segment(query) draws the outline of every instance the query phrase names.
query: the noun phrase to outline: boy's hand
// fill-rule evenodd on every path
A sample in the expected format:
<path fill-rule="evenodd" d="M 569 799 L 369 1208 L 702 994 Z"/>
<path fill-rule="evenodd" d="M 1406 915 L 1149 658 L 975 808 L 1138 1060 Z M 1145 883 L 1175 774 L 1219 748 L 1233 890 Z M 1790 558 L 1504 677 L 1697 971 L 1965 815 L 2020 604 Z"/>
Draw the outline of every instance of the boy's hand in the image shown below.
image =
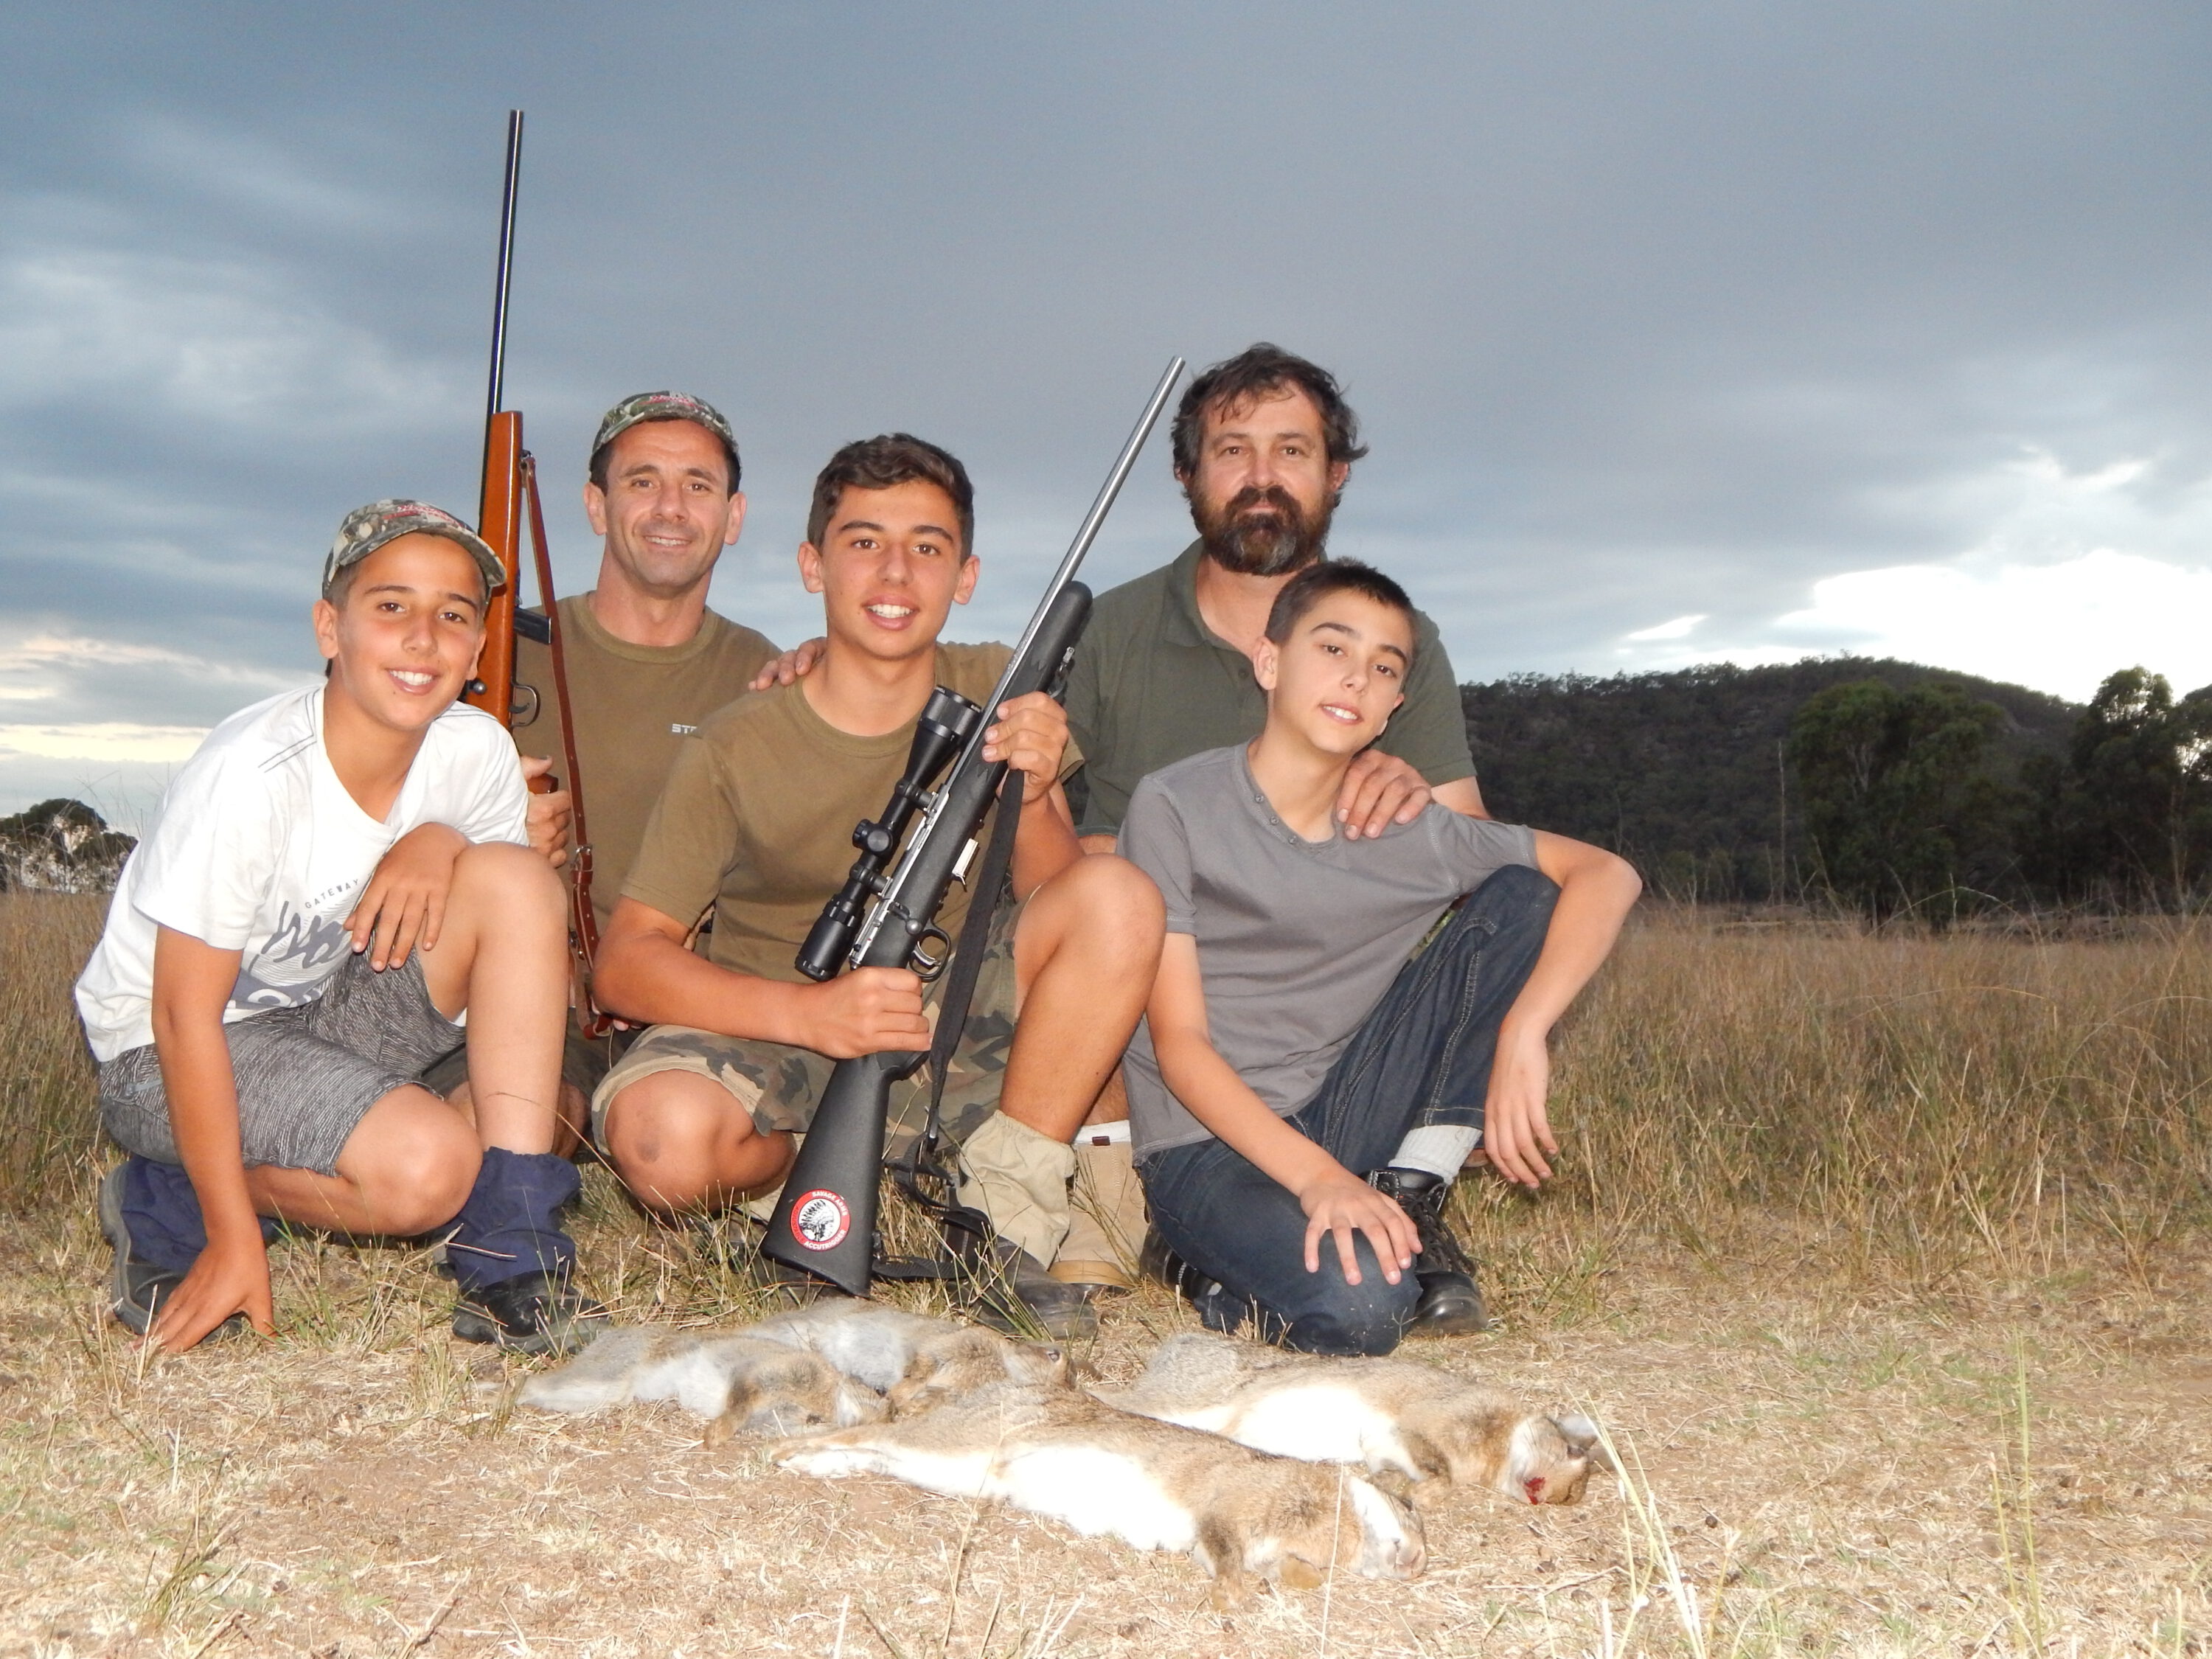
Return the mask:
<path fill-rule="evenodd" d="M 1407 761 L 1370 747 L 1354 757 L 1340 787 L 1334 814 L 1346 840 L 1378 836 L 1391 823 L 1409 823 L 1430 802 L 1431 792 L 1422 775 Z"/>
<path fill-rule="evenodd" d="M 530 846 L 557 869 L 563 867 L 569 857 L 568 845 L 574 814 L 574 795 L 563 788 L 543 793 L 531 793 L 526 805 L 526 830 Z M 549 774 L 553 763 L 550 757 L 521 757 L 521 769 L 526 784 Z"/>
<path fill-rule="evenodd" d="M 803 1045 L 838 1060 L 886 1051 L 927 1051 L 933 1034 L 923 1010 L 922 981 L 909 970 L 862 967 L 810 988 L 811 1029 Z"/>
<path fill-rule="evenodd" d="M 1000 707 L 998 721 L 986 730 L 983 758 L 988 762 L 1006 761 L 1025 777 L 1024 797 L 1024 803 L 1046 796 L 1056 782 L 1068 739 L 1068 728 L 1065 710 L 1054 698 L 1041 691 L 1014 697 Z"/>
<path fill-rule="evenodd" d="M 370 951 L 371 967 L 378 971 L 404 964 L 412 947 L 435 948 L 452 882 L 454 862 L 468 843 L 459 832 L 444 824 L 425 823 L 397 841 L 380 861 L 361 901 L 342 924 L 352 936 L 354 951 Z"/>
<path fill-rule="evenodd" d="M 749 684 L 748 690 L 757 691 L 789 685 L 808 674 L 819 660 L 826 647 L 826 639 L 817 636 L 783 653 L 762 668 Z"/>
<path fill-rule="evenodd" d="M 1534 1189 L 1553 1173 L 1546 1156 L 1558 1156 L 1559 1147 L 1549 1124 L 1547 1108 L 1550 1069 L 1548 1048 L 1542 1033 L 1524 1034 L 1510 1029 L 1501 1031 L 1488 1089 L 1483 1139 L 1490 1164 L 1508 1179 Z"/>
<path fill-rule="evenodd" d="M 1394 1200 L 1340 1166 L 1302 1188 L 1297 1195 L 1310 1221 L 1304 1241 L 1304 1266 L 1310 1273 L 1319 1270 L 1321 1242 L 1324 1235 L 1333 1234 L 1346 1283 L 1355 1285 L 1362 1282 L 1354 1246 L 1354 1230 L 1365 1231 L 1389 1283 L 1397 1284 L 1419 1247 L 1418 1233 L 1412 1221 Z"/>
<path fill-rule="evenodd" d="M 244 1312 L 258 1333 L 273 1335 L 273 1305 L 266 1252 L 257 1234 L 248 1236 L 241 1243 L 222 1244 L 212 1238 L 179 1284 L 159 1308 L 146 1340 L 164 1351 L 179 1353 L 193 1346 L 234 1314 Z"/>

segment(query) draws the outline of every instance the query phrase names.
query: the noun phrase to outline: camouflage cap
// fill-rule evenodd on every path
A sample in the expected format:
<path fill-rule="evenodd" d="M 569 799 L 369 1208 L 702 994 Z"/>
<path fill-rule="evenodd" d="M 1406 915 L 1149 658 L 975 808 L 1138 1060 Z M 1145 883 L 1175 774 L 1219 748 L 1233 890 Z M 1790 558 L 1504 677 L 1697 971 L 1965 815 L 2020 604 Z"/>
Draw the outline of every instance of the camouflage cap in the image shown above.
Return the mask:
<path fill-rule="evenodd" d="M 451 514 L 428 503 L 401 498 L 389 498 L 355 509 L 343 519 L 326 558 L 322 581 L 322 595 L 327 599 L 338 576 L 380 548 L 410 533 L 428 533 L 450 539 L 471 554 L 484 577 L 488 591 L 498 591 L 506 580 L 498 555 L 477 532 Z"/>
<path fill-rule="evenodd" d="M 738 450 L 733 430 L 720 412 L 704 400 L 669 390 L 631 394 L 606 412 L 594 440 L 591 453 L 596 459 L 613 439 L 631 427 L 651 421 L 688 420 L 705 428 L 723 444 L 731 465 L 730 485 L 733 492 L 738 485 L 739 470 Z"/>

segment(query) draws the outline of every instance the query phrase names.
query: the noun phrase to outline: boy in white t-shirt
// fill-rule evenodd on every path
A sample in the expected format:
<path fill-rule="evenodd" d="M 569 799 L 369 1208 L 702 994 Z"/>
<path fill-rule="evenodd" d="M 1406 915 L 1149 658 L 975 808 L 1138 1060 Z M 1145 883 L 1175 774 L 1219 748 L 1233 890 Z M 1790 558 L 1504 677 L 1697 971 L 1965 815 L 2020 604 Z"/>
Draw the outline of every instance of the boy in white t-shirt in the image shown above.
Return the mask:
<path fill-rule="evenodd" d="M 455 1334 L 534 1352 L 574 1346 L 579 1320 L 603 1312 L 569 1287 L 574 1251 L 556 1216 L 579 1187 L 575 1166 L 551 1152 L 568 987 L 565 905 L 558 877 L 525 840 L 526 791 L 512 740 L 495 720 L 455 701 L 473 671 L 501 566 L 489 547 L 452 515 L 420 502 L 386 499 L 347 516 L 328 556 L 313 625 L 329 667 L 325 683 L 242 709 L 213 731 L 167 790 L 157 821 L 130 859 L 76 999 L 97 1060 L 102 1124 L 131 1156 L 102 1182 L 100 1218 L 115 1253 L 112 1309 L 121 1322 L 174 1352 L 240 1320 L 274 1328 L 265 1244 L 276 1218 L 354 1234 L 416 1235 L 453 1225 L 447 1251 L 460 1287 Z M 474 1121 L 415 1080 L 465 1040 Z"/>

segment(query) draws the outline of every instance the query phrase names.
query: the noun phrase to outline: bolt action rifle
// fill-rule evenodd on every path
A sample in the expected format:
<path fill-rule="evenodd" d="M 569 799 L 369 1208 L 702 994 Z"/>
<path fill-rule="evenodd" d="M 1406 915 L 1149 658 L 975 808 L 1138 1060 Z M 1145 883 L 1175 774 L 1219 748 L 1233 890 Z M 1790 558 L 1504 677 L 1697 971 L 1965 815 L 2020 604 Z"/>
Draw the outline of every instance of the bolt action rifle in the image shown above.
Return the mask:
<path fill-rule="evenodd" d="M 562 761 L 572 800 L 571 932 L 575 1018 L 585 1036 L 603 1036 L 612 1024 L 590 1001 L 588 984 L 599 941 L 592 899 L 592 851 L 588 839 L 562 636 L 534 458 L 524 446 L 521 412 L 502 409 L 504 356 L 524 113 L 510 110 L 496 272 L 478 532 L 500 559 L 505 581 L 488 605 L 484 646 L 464 698 L 511 728 L 536 720 L 541 702 L 537 689 L 515 684 L 516 638 L 520 634 L 549 647 L 562 735 Z M 542 617 L 518 608 L 522 533 L 526 519 Z M 550 773 L 531 781 L 533 792 L 551 793 L 561 783 Z"/>
<path fill-rule="evenodd" d="M 954 952 L 935 920 L 953 880 L 965 879 L 982 823 L 1006 778 L 1007 763 L 983 760 L 983 732 L 1007 700 L 1042 690 L 1057 692 L 1089 613 L 1091 593 L 1073 578 L 1182 371 L 1179 356 L 1164 372 L 985 704 L 979 705 L 939 686 L 919 719 L 908 763 L 881 819 L 859 823 L 852 839 L 860 854 L 843 887 L 828 902 L 798 955 L 796 966 L 812 981 L 826 981 L 845 966 L 903 968 L 933 981 Z M 830 1280 L 852 1294 L 865 1295 L 870 1282 L 890 1090 L 931 1056 L 893 1050 L 837 1062 L 769 1224 L 763 1250 L 772 1258 Z M 1024 787 L 1018 781 L 1005 793 L 1000 831 L 1009 849 Z M 970 887 L 971 918 L 996 903 L 995 881 L 987 879 Z M 945 1023 L 960 1015 L 940 1006 L 938 1048 L 949 1051 Z M 904 851 L 887 876 L 884 868 L 904 839 Z M 951 762 L 943 787 L 931 788 Z M 980 947 L 980 927 L 967 943 Z"/>

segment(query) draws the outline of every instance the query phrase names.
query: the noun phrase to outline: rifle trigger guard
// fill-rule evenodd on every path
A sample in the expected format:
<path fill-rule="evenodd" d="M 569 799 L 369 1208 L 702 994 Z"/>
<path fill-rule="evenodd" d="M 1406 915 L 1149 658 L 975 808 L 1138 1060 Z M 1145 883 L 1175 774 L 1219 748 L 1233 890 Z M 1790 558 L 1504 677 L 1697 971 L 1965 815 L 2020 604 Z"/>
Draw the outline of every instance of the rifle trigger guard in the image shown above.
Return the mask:
<path fill-rule="evenodd" d="M 951 956 L 953 940 L 941 929 L 932 924 L 921 931 L 915 938 L 910 954 L 911 970 L 925 983 L 933 982 L 942 975 Z M 931 956 L 921 948 L 924 941 L 936 940 L 943 948 L 936 956 Z"/>

